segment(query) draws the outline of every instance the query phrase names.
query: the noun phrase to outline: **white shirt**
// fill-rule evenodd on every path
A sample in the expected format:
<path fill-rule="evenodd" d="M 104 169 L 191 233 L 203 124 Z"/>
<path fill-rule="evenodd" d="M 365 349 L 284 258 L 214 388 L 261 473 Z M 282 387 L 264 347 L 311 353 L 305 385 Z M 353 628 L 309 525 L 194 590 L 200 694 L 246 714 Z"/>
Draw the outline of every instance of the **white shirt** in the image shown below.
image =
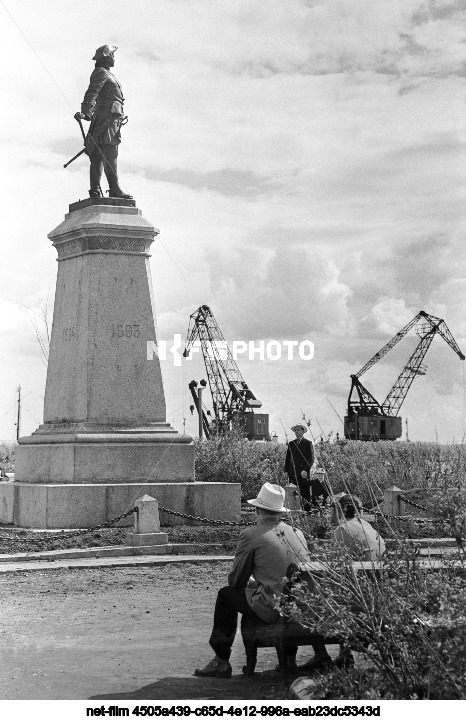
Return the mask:
<path fill-rule="evenodd" d="M 363 519 L 355 516 L 353 519 L 341 519 L 340 524 L 333 532 L 332 537 L 334 541 L 348 549 L 353 558 L 364 561 L 379 561 L 385 550 L 385 545 L 384 541 L 377 532 L 368 522 Z"/>

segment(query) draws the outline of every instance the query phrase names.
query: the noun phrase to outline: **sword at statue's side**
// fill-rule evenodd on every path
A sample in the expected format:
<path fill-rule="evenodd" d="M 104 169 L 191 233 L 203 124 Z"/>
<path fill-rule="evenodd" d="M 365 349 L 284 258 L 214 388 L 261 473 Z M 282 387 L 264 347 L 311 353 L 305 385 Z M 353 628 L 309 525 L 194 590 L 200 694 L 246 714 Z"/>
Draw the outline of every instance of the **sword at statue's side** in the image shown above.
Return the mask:
<path fill-rule="evenodd" d="M 71 163 L 83 154 L 87 152 L 86 141 L 86 135 L 83 127 L 80 113 L 77 113 L 73 116 L 78 123 L 79 124 L 85 147 L 80 151 L 63 166 L 64 168 L 68 167 Z"/>
<path fill-rule="evenodd" d="M 84 143 L 84 148 L 79 152 L 72 158 L 62 167 L 67 168 L 72 162 L 85 153 L 88 154 L 88 148 L 87 139 L 82 123 L 82 113 L 78 112 L 73 116 L 78 123 L 79 124 Z M 99 182 L 99 188 L 101 197 L 103 197 L 102 189 Z M 92 136 L 88 136 L 90 141 L 95 144 Z M 83 116 L 87 119 L 91 119 L 87 116 Z M 100 155 L 104 156 L 103 155 L 99 148 Z"/>
<path fill-rule="evenodd" d="M 80 151 L 72 158 L 66 163 L 62 166 L 65 168 L 66 168 L 75 160 L 83 154 L 86 153 L 87 149 L 85 148 L 84 148 Z"/>

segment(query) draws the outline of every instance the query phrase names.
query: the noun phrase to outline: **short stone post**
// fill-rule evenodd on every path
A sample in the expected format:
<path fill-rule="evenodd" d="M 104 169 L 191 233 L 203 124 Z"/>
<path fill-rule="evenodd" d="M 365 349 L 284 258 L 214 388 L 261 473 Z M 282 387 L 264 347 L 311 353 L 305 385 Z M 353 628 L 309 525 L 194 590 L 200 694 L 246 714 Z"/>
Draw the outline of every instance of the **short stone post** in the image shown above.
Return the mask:
<path fill-rule="evenodd" d="M 388 515 L 399 516 L 405 515 L 405 505 L 399 496 L 403 490 L 395 486 L 393 486 L 384 490 L 384 496 L 383 507 L 384 513 Z"/>
<path fill-rule="evenodd" d="M 136 500 L 134 504 L 138 511 L 135 515 L 133 531 L 127 531 L 127 544 L 133 546 L 148 546 L 163 545 L 168 543 L 168 534 L 160 531 L 160 523 L 158 505 L 158 501 L 150 496 L 146 494 Z"/>
<path fill-rule="evenodd" d="M 284 487 L 285 493 L 285 507 L 290 510 L 301 510 L 300 495 L 297 486 L 293 484 L 290 484 Z"/>

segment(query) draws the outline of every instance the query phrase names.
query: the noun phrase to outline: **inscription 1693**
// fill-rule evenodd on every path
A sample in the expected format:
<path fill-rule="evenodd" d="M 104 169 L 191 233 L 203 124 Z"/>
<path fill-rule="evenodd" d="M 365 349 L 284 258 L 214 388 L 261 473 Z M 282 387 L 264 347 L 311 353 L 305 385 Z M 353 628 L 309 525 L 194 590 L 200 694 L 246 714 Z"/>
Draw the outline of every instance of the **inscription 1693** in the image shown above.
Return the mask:
<path fill-rule="evenodd" d="M 141 338 L 140 324 L 136 323 L 130 324 L 111 324 L 111 334 L 112 338 Z"/>
<path fill-rule="evenodd" d="M 71 341 L 71 340 L 76 338 L 77 336 L 76 332 L 75 327 L 68 327 L 63 329 L 63 337 L 64 341 Z"/>

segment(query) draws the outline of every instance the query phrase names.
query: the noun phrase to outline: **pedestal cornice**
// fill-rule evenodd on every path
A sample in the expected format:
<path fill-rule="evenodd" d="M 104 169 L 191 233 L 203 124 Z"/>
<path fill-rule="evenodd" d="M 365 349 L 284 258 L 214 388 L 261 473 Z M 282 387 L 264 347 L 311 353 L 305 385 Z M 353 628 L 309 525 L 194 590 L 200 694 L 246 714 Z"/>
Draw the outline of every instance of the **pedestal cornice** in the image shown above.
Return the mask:
<path fill-rule="evenodd" d="M 149 257 L 148 251 L 152 242 L 159 231 L 144 218 L 140 210 L 134 206 L 109 204 L 108 200 L 103 198 L 97 203 L 82 201 L 76 209 L 70 209 L 63 222 L 47 236 L 57 249 L 58 261 L 90 253 L 118 253 L 142 255 Z"/>
<path fill-rule="evenodd" d="M 19 439 L 19 445 L 51 443 L 141 443 L 188 444 L 192 443 L 192 437 L 178 432 L 167 422 L 160 422 L 148 424 L 134 425 L 122 423 L 105 424 L 80 422 L 68 423 L 42 423 L 37 430 L 30 435 Z"/>
<path fill-rule="evenodd" d="M 58 242 L 53 243 L 57 250 L 57 262 L 78 256 L 96 253 L 106 253 L 136 255 L 141 255 L 146 257 L 150 257 L 149 249 L 154 238 L 141 237 L 135 236 L 126 232 L 119 235 L 115 233 L 108 235 L 99 232 L 97 235 L 77 233 Z"/>

